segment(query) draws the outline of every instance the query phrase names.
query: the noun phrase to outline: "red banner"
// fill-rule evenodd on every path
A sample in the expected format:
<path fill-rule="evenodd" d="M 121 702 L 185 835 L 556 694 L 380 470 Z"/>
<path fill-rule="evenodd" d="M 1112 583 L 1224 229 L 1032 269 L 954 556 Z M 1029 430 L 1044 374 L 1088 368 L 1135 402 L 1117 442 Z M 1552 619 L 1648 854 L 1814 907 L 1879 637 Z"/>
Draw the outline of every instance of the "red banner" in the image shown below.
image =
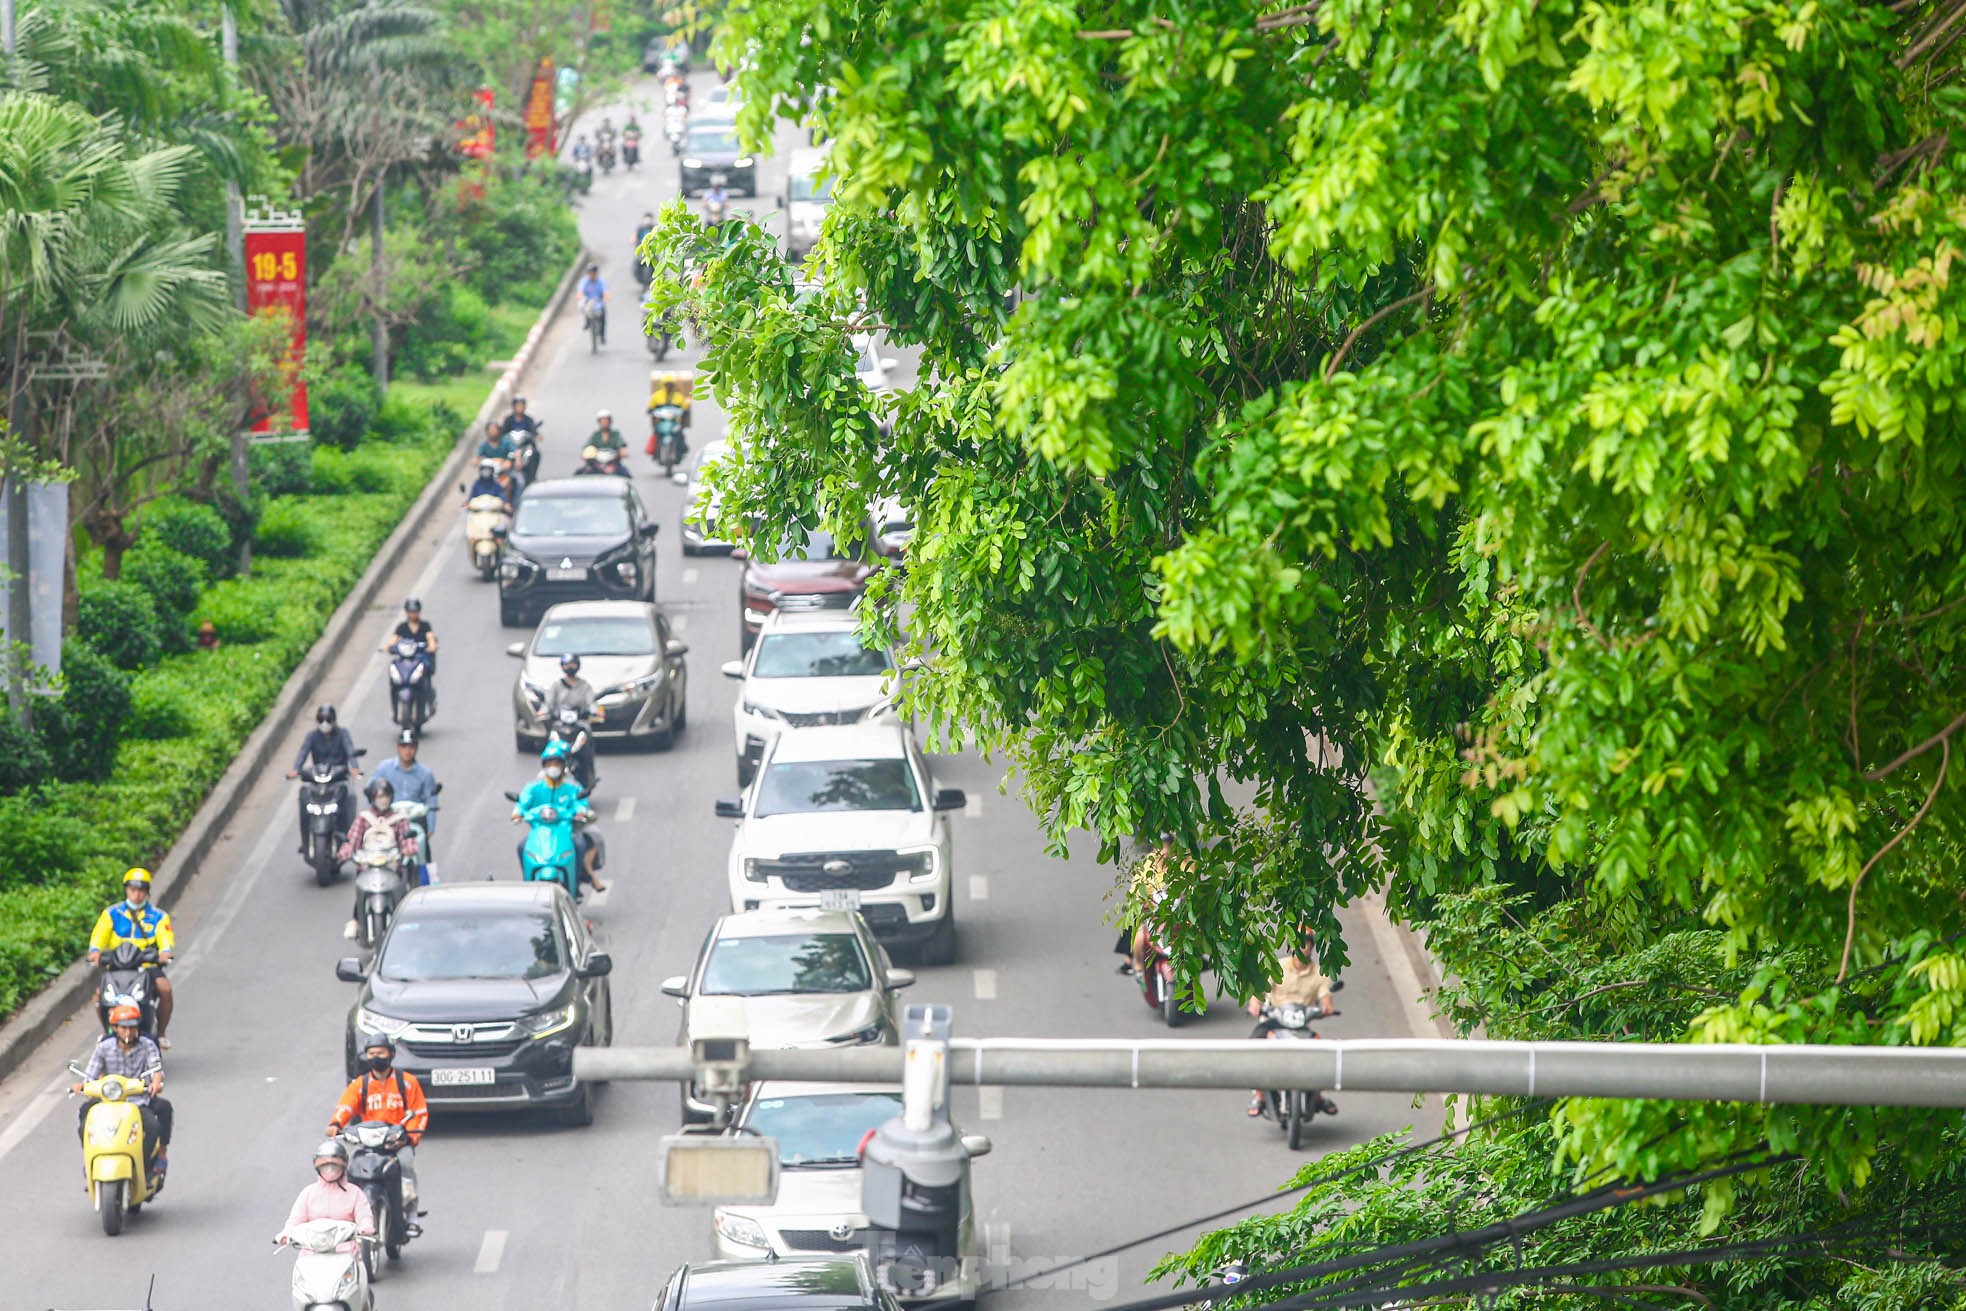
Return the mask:
<path fill-rule="evenodd" d="M 305 347 L 306 253 L 304 229 L 248 230 L 244 235 L 247 313 L 255 315 L 276 309 L 290 316 L 293 335 L 287 370 L 290 393 L 290 423 L 278 425 L 301 434 L 309 430 L 308 402 L 301 372 Z M 250 430 L 260 435 L 276 431 L 275 415 L 265 414 L 258 417 Z"/>
<path fill-rule="evenodd" d="M 551 57 L 541 57 L 529 90 L 524 117 L 527 139 L 525 154 L 528 159 L 544 156 L 551 157 L 557 153 L 557 139 L 555 113 L 556 82 L 554 65 Z"/>
<path fill-rule="evenodd" d="M 485 87 L 474 92 L 475 110 L 455 125 L 460 133 L 458 151 L 464 158 L 489 158 L 495 150 L 494 94 L 491 88 Z"/>

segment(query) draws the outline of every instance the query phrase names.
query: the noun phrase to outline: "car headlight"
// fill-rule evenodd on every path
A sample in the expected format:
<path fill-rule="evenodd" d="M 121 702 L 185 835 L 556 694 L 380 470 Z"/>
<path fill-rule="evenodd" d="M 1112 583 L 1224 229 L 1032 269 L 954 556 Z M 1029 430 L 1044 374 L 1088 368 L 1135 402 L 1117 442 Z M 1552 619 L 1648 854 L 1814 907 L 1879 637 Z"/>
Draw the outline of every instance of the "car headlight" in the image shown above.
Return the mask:
<path fill-rule="evenodd" d="M 658 670 L 623 685 L 619 690 L 626 695 L 639 695 L 648 693 L 661 685 L 665 676 L 664 671 Z"/>
<path fill-rule="evenodd" d="M 763 862 L 755 858 L 745 858 L 742 865 L 743 875 L 746 880 L 752 882 L 763 883 L 767 881 L 768 876 L 761 867 Z"/>
<path fill-rule="evenodd" d="M 746 699 L 742 704 L 741 710 L 748 715 L 756 715 L 772 720 L 783 722 L 784 716 L 775 708 Z"/>
<path fill-rule="evenodd" d="M 365 1007 L 361 1007 L 356 1010 L 355 1025 L 358 1031 L 367 1034 L 381 1034 L 394 1038 L 399 1037 L 410 1028 L 410 1022 L 374 1012 Z"/>
<path fill-rule="evenodd" d="M 939 849 L 932 845 L 900 849 L 897 853 L 899 858 L 898 870 L 906 873 L 911 882 L 927 882 L 933 880 L 939 872 L 940 856 Z"/>
<path fill-rule="evenodd" d="M 754 158 L 749 156 L 741 156 L 733 161 L 732 167 L 740 169 L 749 168 L 753 166 L 755 162 Z"/>
<path fill-rule="evenodd" d="M 683 167 L 691 169 L 698 169 L 703 167 L 703 162 L 700 158 L 694 157 L 684 157 L 682 161 Z"/>
<path fill-rule="evenodd" d="M 856 1031 L 832 1037 L 827 1041 L 834 1045 L 873 1045 L 882 1042 L 884 1035 L 884 1026 L 877 1021 Z"/>
<path fill-rule="evenodd" d="M 578 1006 L 570 1004 L 565 1007 L 522 1017 L 518 1023 L 521 1030 L 536 1039 L 566 1029 L 576 1022 Z"/>
<path fill-rule="evenodd" d="M 714 1225 L 719 1235 L 733 1244 L 768 1250 L 771 1243 L 761 1224 L 748 1217 L 731 1213 L 720 1208 L 715 1212 Z"/>

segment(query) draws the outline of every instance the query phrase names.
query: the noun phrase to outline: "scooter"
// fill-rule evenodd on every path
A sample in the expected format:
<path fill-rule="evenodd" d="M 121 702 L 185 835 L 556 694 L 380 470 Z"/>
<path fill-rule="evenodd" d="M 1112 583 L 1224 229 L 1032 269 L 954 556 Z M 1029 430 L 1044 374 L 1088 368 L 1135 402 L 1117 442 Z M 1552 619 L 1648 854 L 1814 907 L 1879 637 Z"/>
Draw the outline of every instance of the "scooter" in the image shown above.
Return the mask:
<path fill-rule="evenodd" d="M 571 707 L 562 707 L 557 711 L 548 727 L 548 743 L 558 741 L 565 745 L 570 757 L 570 772 L 585 794 L 591 794 L 598 785 L 598 774 L 594 766 L 591 739 L 586 722 L 578 710 Z"/>
<path fill-rule="evenodd" d="M 139 1106 L 132 1099 L 147 1093 L 149 1085 L 145 1079 L 109 1074 L 89 1081 L 81 1067 L 71 1062 L 68 1069 L 84 1081 L 81 1095 L 94 1100 L 84 1119 L 82 1139 L 85 1186 L 90 1192 L 105 1234 L 114 1237 L 122 1231 L 126 1218 L 154 1198 L 164 1185 L 164 1174 L 156 1169 L 159 1145 L 146 1140 Z"/>
<path fill-rule="evenodd" d="M 302 856 L 313 870 L 319 887 L 331 886 L 339 870 L 338 845 L 352 823 L 352 806 L 346 783 L 350 775 L 347 766 L 315 767 L 301 780 L 301 800 L 304 823 L 302 835 Z M 359 748 L 354 752 L 357 759 L 367 753 L 366 749 Z"/>
<path fill-rule="evenodd" d="M 704 222 L 707 227 L 720 228 L 729 218 L 728 199 L 712 201 L 706 199 L 704 206 Z M 722 189 L 726 184 L 726 175 L 722 173 L 715 173 L 711 175 L 710 185 L 712 189 Z"/>
<path fill-rule="evenodd" d="M 537 432 L 528 432 L 522 429 L 513 433 L 515 446 L 513 463 L 519 478 L 521 495 L 524 488 L 537 480 L 540 462 L 540 451 Z M 538 428 L 543 431 L 544 424 L 540 421 Z"/>
<path fill-rule="evenodd" d="M 622 147 L 622 156 L 624 167 L 630 170 L 636 169 L 640 161 L 640 147 L 639 138 L 631 139 L 624 136 Z"/>
<path fill-rule="evenodd" d="M 614 146 L 611 142 L 604 142 L 597 147 L 596 158 L 597 162 L 603 174 L 611 174 L 616 164 L 616 152 Z"/>
<path fill-rule="evenodd" d="M 156 999 L 152 972 L 144 966 L 158 965 L 160 958 L 156 947 L 138 947 L 135 943 L 121 942 L 100 957 L 101 985 L 98 994 L 97 1009 L 104 1036 L 109 1036 L 108 1012 L 116 1005 L 127 1004 L 137 1006 L 141 1013 L 140 1034 L 154 1039 L 156 1035 Z"/>
<path fill-rule="evenodd" d="M 1150 928 L 1147 939 L 1148 955 L 1144 967 L 1135 971 L 1135 977 L 1147 1006 L 1158 1013 L 1165 1024 L 1171 1028 L 1178 1027 L 1186 1016 L 1180 1007 L 1174 979 L 1174 972 L 1170 955 Z"/>
<path fill-rule="evenodd" d="M 411 1240 L 407 1232 L 397 1232 L 401 1219 L 391 1214 L 389 1199 L 399 1177 L 402 1182 L 402 1206 L 406 1215 L 417 1212 L 414 1177 L 404 1172 L 398 1153 L 408 1142 L 407 1132 L 401 1125 L 379 1121 L 363 1121 L 349 1126 L 340 1137 L 349 1150 L 348 1181 L 366 1193 L 376 1225 L 375 1243 L 391 1262 L 399 1259 L 403 1247 Z"/>
<path fill-rule="evenodd" d="M 678 405 L 662 405 L 651 409 L 650 414 L 653 430 L 654 457 L 662 467 L 665 476 L 673 477 L 675 468 L 685 457 L 687 449 L 683 428 L 684 411 Z"/>
<path fill-rule="evenodd" d="M 495 580 L 503 556 L 511 519 L 505 508 L 505 502 L 498 496 L 482 494 L 466 502 L 465 538 L 470 562 L 483 581 Z"/>
<path fill-rule="evenodd" d="M 358 1237 L 355 1225 L 350 1221 L 316 1220 L 294 1226 L 275 1239 L 299 1249 L 291 1285 L 292 1311 L 373 1311 L 374 1305 L 370 1289 L 371 1239 Z M 342 1250 L 355 1240 L 354 1250 Z"/>
<path fill-rule="evenodd" d="M 678 103 L 671 103 L 664 110 L 664 135 L 671 145 L 672 153 L 680 154 L 687 130 L 689 114 L 686 104 Z"/>
<path fill-rule="evenodd" d="M 1286 1137 L 1290 1151 L 1301 1148 L 1305 1126 L 1318 1114 L 1337 1115 L 1338 1106 L 1319 1091 L 1299 1089 L 1270 1089 L 1265 1093 L 1264 1116 L 1273 1120 Z M 1309 1007 L 1297 1004 L 1264 1005 L 1260 1014 L 1275 1025 L 1265 1036 L 1270 1040 L 1311 1040 L 1319 1036 L 1309 1025 L 1314 1014 Z M 1333 991 L 1342 989 L 1342 982 L 1333 982 Z"/>
<path fill-rule="evenodd" d="M 590 822 L 594 814 L 585 802 L 586 793 L 582 790 L 576 811 L 568 811 L 549 803 L 533 807 L 520 816 L 531 827 L 519 850 L 523 881 L 551 881 L 560 883 L 576 901 L 581 895 L 579 843 L 575 839 L 575 824 Z M 596 843 L 596 869 L 602 868 L 604 857 L 598 835 L 594 835 Z M 520 794 L 507 792 L 506 797 L 517 804 Z"/>
<path fill-rule="evenodd" d="M 397 726 L 420 732 L 431 713 L 434 694 L 429 677 L 429 662 L 427 649 L 423 643 L 410 639 L 400 639 L 392 646 L 392 658 L 389 669 L 393 719 Z"/>

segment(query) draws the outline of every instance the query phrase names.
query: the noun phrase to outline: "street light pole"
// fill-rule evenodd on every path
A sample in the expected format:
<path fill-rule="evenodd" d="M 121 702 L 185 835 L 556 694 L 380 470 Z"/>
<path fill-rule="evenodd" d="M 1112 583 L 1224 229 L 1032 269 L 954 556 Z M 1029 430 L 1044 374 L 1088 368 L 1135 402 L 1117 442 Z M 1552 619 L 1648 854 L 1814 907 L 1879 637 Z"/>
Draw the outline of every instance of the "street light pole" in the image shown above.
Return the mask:
<path fill-rule="evenodd" d="M 0 50 L 10 57 L 17 53 L 15 0 L 0 0 Z"/>
<path fill-rule="evenodd" d="M 226 244 L 234 278 L 235 305 L 242 315 L 246 312 L 243 218 L 243 200 L 237 182 L 228 180 L 226 187 Z M 229 457 L 230 484 L 236 500 L 242 512 L 250 498 L 249 434 L 242 427 L 231 433 Z M 238 35 L 236 18 L 231 2 L 220 5 L 222 56 L 229 72 L 236 79 L 238 60 Z M 252 534 L 243 533 L 236 570 L 242 575 L 250 573 Z"/>

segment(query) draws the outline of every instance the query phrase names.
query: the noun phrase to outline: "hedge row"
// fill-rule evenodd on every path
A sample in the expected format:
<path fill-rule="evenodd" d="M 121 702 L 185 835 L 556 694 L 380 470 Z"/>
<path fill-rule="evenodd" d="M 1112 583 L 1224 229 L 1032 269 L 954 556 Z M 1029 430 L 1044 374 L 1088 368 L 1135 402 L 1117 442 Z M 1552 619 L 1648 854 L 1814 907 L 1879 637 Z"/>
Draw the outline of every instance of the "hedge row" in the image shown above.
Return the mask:
<path fill-rule="evenodd" d="M 222 573 L 229 563 L 229 536 L 210 532 L 216 519 L 171 507 L 145 521 L 143 543 L 126 558 L 122 582 L 104 584 L 96 561 L 82 562 L 84 611 L 80 628 L 113 659 L 137 668 L 127 679 L 129 710 L 110 770 L 101 781 L 49 781 L 0 801 L 0 1015 L 9 1014 L 79 954 L 96 912 L 117 896 L 119 875 L 130 865 L 157 863 L 269 710 L 284 683 L 386 538 L 442 463 L 462 425 L 457 415 L 418 407 L 416 430 L 346 452 L 316 447 L 311 456 L 313 491 L 270 498 L 260 521 L 252 576 L 205 581 Z M 222 643 L 213 650 L 189 649 L 189 627 L 209 617 Z M 72 643 L 83 654 L 68 676 L 104 672 L 87 645 Z"/>

